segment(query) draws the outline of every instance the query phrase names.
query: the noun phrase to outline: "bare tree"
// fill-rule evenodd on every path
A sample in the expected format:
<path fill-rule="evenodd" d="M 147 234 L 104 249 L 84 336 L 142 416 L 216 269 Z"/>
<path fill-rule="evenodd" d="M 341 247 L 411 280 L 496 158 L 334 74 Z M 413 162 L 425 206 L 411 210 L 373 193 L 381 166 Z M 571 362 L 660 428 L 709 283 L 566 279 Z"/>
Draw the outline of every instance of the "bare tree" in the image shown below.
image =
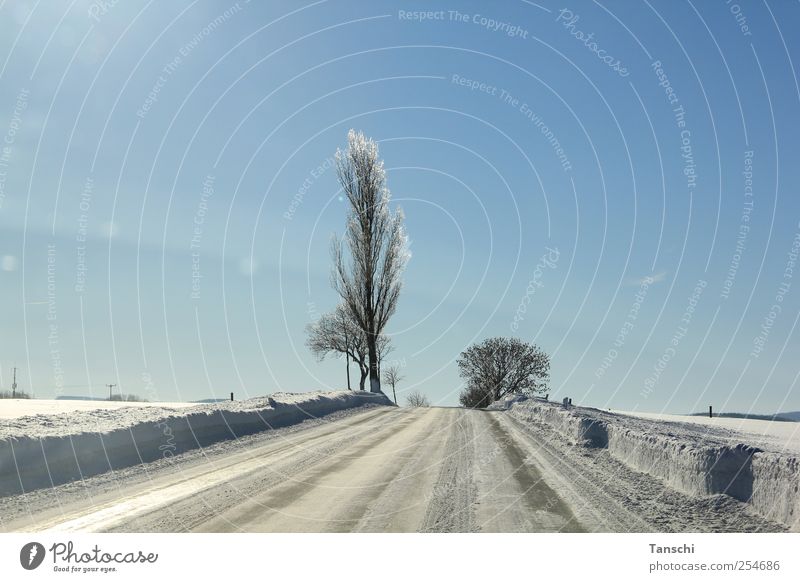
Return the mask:
<path fill-rule="evenodd" d="M 460 355 L 458 362 L 460 374 L 468 386 L 460 394 L 460 401 L 464 406 L 483 408 L 508 394 L 533 394 L 545 392 L 549 376 L 549 356 L 534 344 L 528 344 L 516 338 L 495 337 L 471 346 Z"/>
<path fill-rule="evenodd" d="M 398 208 L 393 214 L 389 209 L 390 195 L 386 185 L 383 163 L 378 156 L 378 148 L 374 141 L 365 137 L 363 133 L 352 130 L 348 133 L 348 147 L 346 151 L 337 150 L 336 159 L 338 178 L 350 206 L 345 235 L 341 240 L 335 235 L 332 242 L 333 271 L 332 283 L 352 318 L 366 335 L 370 382 L 370 391 L 380 392 L 379 352 L 378 341 L 388 321 L 395 311 L 402 283 L 401 275 L 409 257 L 402 210 Z"/>
<path fill-rule="evenodd" d="M 308 325 L 306 329 L 308 336 L 306 343 L 311 352 L 321 361 L 331 353 L 344 354 L 346 359 L 347 383 L 348 390 L 351 390 L 349 359 L 352 358 L 357 361 L 356 350 L 360 334 L 343 307 L 339 305 L 332 313 L 323 315 L 315 322 Z"/>
<path fill-rule="evenodd" d="M 349 360 L 352 359 L 359 367 L 361 375 L 360 380 L 360 389 L 365 390 L 365 381 L 369 373 L 367 345 L 366 335 L 352 319 L 346 307 L 339 305 L 332 313 L 323 315 L 315 322 L 307 327 L 307 345 L 313 354 L 321 361 L 331 354 L 342 354 L 346 358 L 348 390 L 351 389 L 349 369 Z M 389 338 L 384 335 L 380 335 L 377 344 L 379 360 L 392 350 Z"/>
<path fill-rule="evenodd" d="M 429 399 L 424 395 L 418 391 L 414 391 L 407 396 L 407 402 L 408 406 L 413 407 L 429 407 L 430 403 Z"/>
<path fill-rule="evenodd" d="M 396 391 L 396 384 L 403 380 L 404 378 L 400 373 L 400 369 L 398 365 L 389 366 L 384 372 L 383 377 L 384 381 L 391 386 L 393 393 L 393 399 L 395 404 L 397 404 Z"/>

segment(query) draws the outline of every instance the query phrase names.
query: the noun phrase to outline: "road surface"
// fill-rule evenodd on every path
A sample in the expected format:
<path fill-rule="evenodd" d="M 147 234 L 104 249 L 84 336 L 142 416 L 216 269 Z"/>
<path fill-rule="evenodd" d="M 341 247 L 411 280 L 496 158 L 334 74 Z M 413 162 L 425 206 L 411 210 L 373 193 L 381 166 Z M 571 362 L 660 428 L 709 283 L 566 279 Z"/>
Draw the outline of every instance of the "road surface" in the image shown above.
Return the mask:
<path fill-rule="evenodd" d="M 78 482 L 0 500 L 0 531 L 106 532 L 526 532 L 639 531 L 780 531 L 780 527 L 749 514 L 744 505 L 726 496 L 691 498 L 668 488 L 657 479 L 632 470 L 600 450 L 575 447 L 558 439 L 553 432 L 529 423 L 522 424 L 503 412 L 440 408 L 405 409 L 381 406 L 348 411 L 338 417 L 318 419 L 293 427 L 271 431 Z"/>
<path fill-rule="evenodd" d="M 49 531 L 349 532 L 404 532 L 427 531 L 463 532 L 578 531 L 584 529 L 558 495 L 547 485 L 535 467 L 525 462 L 526 454 L 493 413 L 452 408 L 403 409 L 380 407 L 248 447 L 233 454 L 204 456 L 151 471 L 146 479 L 96 489 L 90 497 L 68 500 L 2 523 L 4 530 Z"/>

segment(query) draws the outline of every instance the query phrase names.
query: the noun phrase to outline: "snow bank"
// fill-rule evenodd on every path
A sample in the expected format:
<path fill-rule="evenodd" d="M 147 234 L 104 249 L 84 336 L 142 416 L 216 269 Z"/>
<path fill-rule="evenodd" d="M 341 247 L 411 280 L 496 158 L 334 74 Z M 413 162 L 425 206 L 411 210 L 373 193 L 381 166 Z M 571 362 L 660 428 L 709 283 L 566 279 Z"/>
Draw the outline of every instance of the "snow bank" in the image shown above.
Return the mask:
<path fill-rule="evenodd" d="M 605 447 L 608 443 L 608 435 L 605 423 L 575 408 L 566 409 L 559 405 L 539 399 L 523 400 L 522 402 L 512 401 L 507 408 L 511 414 L 524 422 L 536 422 L 545 424 L 574 444 L 597 447 Z"/>
<path fill-rule="evenodd" d="M 797 457 L 784 454 L 764 452 L 753 455 L 752 470 L 754 480 L 752 497 L 750 503 L 756 512 L 768 519 L 793 526 L 793 531 L 800 531 L 800 495 L 797 491 L 800 487 L 800 461 Z"/>
<path fill-rule="evenodd" d="M 688 424 L 659 421 L 614 414 L 590 408 L 564 408 L 560 405 L 540 400 L 529 400 L 510 404 L 508 413 L 522 422 L 543 424 L 577 446 L 606 448 L 610 455 L 634 469 L 660 478 L 672 488 L 693 495 L 725 494 L 750 505 L 753 511 L 770 520 L 796 527 L 800 513 L 800 461 L 797 456 L 776 451 L 766 451 L 748 444 L 747 435 L 721 429 Z"/>
<path fill-rule="evenodd" d="M 710 495 L 723 493 L 742 501 L 747 501 L 753 493 L 753 481 L 751 462 L 753 455 L 758 449 L 742 444 L 732 446 L 710 442 L 702 445 L 668 433 L 642 432 L 640 428 L 627 428 L 611 423 L 607 428 L 609 433 L 608 448 L 611 455 L 633 468 L 661 478 L 675 489 L 694 495 Z"/>
<path fill-rule="evenodd" d="M 281 393 L 245 401 L 208 404 L 179 409 L 159 407 L 133 407 L 114 410 L 102 409 L 64 414 L 28 416 L 6 422 L 0 428 L 0 495 L 4 496 L 64 483 L 105 472 L 167 457 L 192 449 L 274 428 L 287 426 L 342 410 L 370 404 L 391 405 L 391 401 L 384 395 L 357 391 L 292 394 Z"/>

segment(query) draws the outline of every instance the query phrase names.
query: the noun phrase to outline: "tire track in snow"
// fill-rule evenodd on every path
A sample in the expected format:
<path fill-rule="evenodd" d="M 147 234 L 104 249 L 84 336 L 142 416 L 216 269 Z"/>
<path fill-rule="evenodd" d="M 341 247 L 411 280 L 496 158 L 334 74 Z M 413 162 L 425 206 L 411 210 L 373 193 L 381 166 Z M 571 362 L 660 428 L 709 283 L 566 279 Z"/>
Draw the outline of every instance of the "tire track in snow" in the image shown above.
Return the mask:
<path fill-rule="evenodd" d="M 470 411 L 456 410 L 456 417 L 445 448 L 445 457 L 436 482 L 432 490 L 427 511 L 418 531 L 423 532 L 466 532 L 477 531 L 475 516 L 476 487 L 474 481 L 474 431 L 470 416 Z"/>
<path fill-rule="evenodd" d="M 402 468 L 391 482 L 369 506 L 354 530 L 358 532 L 408 532 L 417 530 L 420 522 L 425 516 L 432 491 L 438 478 L 442 461 L 446 456 L 448 437 L 453 429 L 451 421 L 444 420 L 416 446 L 398 456 Z M 421 413 L 431 415 L 445 414 L 439 409 L 430 409 Z M 459 411 L 446 411 L 447 415 L 457 414 Z"/>
<path fill-rule="evenodd" d="M 538 469 L 529 460 L 523 443 L 518 442 L 493 414 L 481 411 L 479 418 L 486 427 L 485 432 L 490 435 L 493 442 L 503 444 L 498 455 L 484 456 L 490 478 L 482 480 L 488 485 L 488 490 L 480 492 L 481 514 L 480 526 L 482 531 L 510 532 L 581 532 L 585 529 L 576 519 L 571 509 L 565 502 L 547 483 Z"/>

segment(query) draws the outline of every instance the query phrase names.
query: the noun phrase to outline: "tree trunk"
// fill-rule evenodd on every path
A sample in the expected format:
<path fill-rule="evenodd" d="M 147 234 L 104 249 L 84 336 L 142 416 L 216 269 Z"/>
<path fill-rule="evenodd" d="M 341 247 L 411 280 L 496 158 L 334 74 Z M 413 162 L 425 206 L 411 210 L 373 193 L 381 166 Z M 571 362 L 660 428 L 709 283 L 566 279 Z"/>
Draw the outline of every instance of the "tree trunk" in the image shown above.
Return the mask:
<path fill-rule="evenodd" d="M 351 380 L 350 376 L 349 359 L 349 354 L 346 354 L 346 361 L 347 381 L 347 389 L 351 391 Z"/>
<path fill-rule="evenodd" d="M 397 404 L 397 403 L 395 387 L 396 386 L 392 385 L 393 397 L 393 399 L 396 406 Z"/>
<path fill-rule="evenodd" d="M 378 357 L 376 345 L 376 336 L 370 333 L 367 337 L 369 360 L 370 390 L 372 392 L 380 392 L 381 390 L 380 378 L 378 368 Z"/>
<path fill-rule="evenodd" d="M 500 399 L 502 386 L 502 382 L 503 378 L 501 378 L 495 382 L 495 387 L 492 392 L 493 399 L 492 402 L 498 401 Z"/>
<path fill-rule="evenodd" d="M 365 390 L 365 381 L 367 377 L 369 372 L 368 368 L 364 365 L 360 365 L 360 370 L 361 374 L 360 379 L 360 390 L 363 391 Z"/>

